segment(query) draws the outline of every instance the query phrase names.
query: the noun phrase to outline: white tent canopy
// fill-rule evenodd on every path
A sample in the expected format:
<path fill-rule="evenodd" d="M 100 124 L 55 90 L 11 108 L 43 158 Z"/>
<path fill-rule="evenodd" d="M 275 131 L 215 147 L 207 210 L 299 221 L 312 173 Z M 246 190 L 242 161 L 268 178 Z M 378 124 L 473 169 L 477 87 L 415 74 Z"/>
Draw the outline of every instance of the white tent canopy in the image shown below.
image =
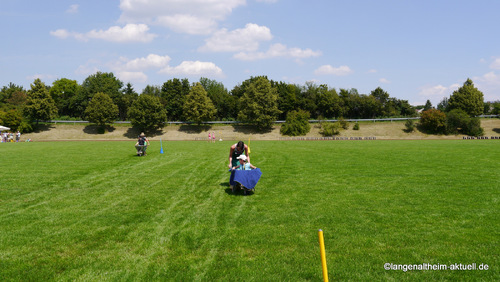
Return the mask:
<path fill-rule="evenodd" d="M 9 127 L 1 126 L 0 124 L 0 131 L 9 130 L 11 129 Z"/>

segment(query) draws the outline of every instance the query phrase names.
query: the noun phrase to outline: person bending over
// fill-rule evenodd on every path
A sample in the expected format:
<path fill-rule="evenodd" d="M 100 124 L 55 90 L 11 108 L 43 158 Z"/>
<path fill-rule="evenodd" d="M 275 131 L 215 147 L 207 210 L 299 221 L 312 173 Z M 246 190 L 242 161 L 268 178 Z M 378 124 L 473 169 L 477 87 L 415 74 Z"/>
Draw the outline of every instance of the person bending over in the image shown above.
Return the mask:
<path fill-rule="evenodd" d="M 230 147 L 229 160 L 229 164 L 228 166 L 230 170 L 234 166 L 238 165 L 238 160 L 237 158 L 241 155 L 245 155 L 249 163 L 251 161 L 250 160 L 248 152 L 248 146 L 244 144 L 243 140 L 238 142 L 238 143 L 233 145 Z"/>

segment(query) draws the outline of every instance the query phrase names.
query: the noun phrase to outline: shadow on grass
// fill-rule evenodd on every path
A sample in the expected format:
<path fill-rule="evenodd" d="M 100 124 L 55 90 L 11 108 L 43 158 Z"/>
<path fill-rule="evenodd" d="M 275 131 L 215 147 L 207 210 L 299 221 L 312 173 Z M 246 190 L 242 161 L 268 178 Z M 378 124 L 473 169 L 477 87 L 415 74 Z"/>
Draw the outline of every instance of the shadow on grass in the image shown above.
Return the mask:
<path fill-rule="evenodd" d="M 500 134 L 500 128 L 495 128 L 492 130 L 496 133 Z"/>
<path fill-rule="evenodd" d="M 103 127 L 98 125 L 92 124 L 84 127 L 83 132 L 87 134 L 98 135 L 104 134 L 107 132 L 113 132 L 115 129 L 116 128 L 110 125 L 107 125 Z"/>
<path fill-rule="evenodd" d="M 184 124 L 179 127 L 179 131 L 187 133 L 196 133 L 198 134 L 209 130 L 213 127 L 210 125 L 206 125 L 188 124 Z"/>
<path fill-rule="evenodd" d="M 40 133 L 44 131 L 48 131 L 55 128 L 56 127 L 52 124 L 37 124 L 39 125 L 35 125 L 34 128 L 33 132 L 36 133 Z"/>
<path fill-rule="evenodd" d="M 239 188 L 238 187 L 234 193 L 233 193 L 231 188 L 229 182 L 223 182 L 218 185 L 225 187 L 226 187 L 224 191 L 225 191 L 226 194 L 234 196 L 249 196 L 254 194 L 254 191 L 247 191 L 245 195 L 245 193 L 243 189 Z"/>
<path fill-rule="evenodd" d="M 439 136 L 446 135 L 444 132 L 444 127 L 442 130 L 443 132 L 439 132 L 434 130 L 430 130 L 419 124 L 417 124 L 415 128 L 415 130 L 420 132 L 424 134 L 431 135 L 435 135 Z"/>
<path fill-rule="evenodd" d="M 420 129 L 419 131 L 416 127 L 412 129 L 408 129 L 408 128 L 403 129 L 402 128 L 403 132 L 410 134 L 408 133 L 419 132 L 420 132 Z"/>
<path fill-rule="evenodd" d="M 139 128 L 131 127 L 127 129 L 127 131 L 122 135 L 125 137 L 133 139 L 139 138 L 138 137 L 142 131 Z M 146 131 L 144 132 L 147 137 L 153 137 L 164 134 L 162 129 L 158 129 L 156 130 L 150 131 Z"/>
<path fill-rule="evenodd" d="M 235 132 L 237 132 L 245 134 L 263 134 L 272 132 L 273 128 L 260 128 L 256 126 L 250 125 L 232 125 L 233 128 Z"/>

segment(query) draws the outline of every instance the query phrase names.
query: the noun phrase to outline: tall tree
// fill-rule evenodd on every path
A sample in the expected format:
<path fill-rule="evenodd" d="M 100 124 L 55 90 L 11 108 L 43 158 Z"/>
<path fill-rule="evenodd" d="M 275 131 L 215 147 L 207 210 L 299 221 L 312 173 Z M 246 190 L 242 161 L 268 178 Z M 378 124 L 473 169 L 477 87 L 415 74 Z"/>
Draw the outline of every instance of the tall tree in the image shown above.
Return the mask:
<path fill-rule="evenodd" d="M 161 97 L 166 100 L 166 109 L 168 113 L 170 120 L 176 121 L 180 121 L 184 118 L 183 115 L 183 105 L 185 102 L 190 89 L 190 87 L 188 79 L 181 79 L 174 78 L 164 83 L 161 89 Z"/>
<path fill-rule="evenodd" d="M 92 98 L 96 93 L 101 92 L 106 94 L 112 99 L 115 104 L 118 104 L 121 98 L 122 94 L 121 88 L 123 87 L 123 83 L 119 79 L 115 77 L 113 73 L 108 73 L 97 72 L 97 73 L 89 76 L 84 80 L 77 94 L 72 101 L 71 106 L 73 111 L 75 115 L 83 117 L 85 109 Z"/>
<path fill-rule="evenodd" d="M 377 87 L 375 90 L 371 91 L 370 96 L 373 96 L 377 102 L 376 105 L 376 109 L 374 110 L 373 117 L 380 116 L 389 116 L 394 113 L 394 111 L 389 102 L 389 99 L 390 95 L 380 87 Z"/>
<path fill-rule="evenodd" d="M 152 95 L 146 95 L 142 94 L 144 95 L 140 95 L 138 99 L 134 101 L 129 109 L 128 114 L 130 120 L 133 126 L 138 128 L 143 131 L 150 132 L 158 129 L 163 127 L 167 118 L 167 112 L 161 103 L 160 98 Z"/>
<path fill-rule="evenodd" d="M 123 94 L 119 100 L 119 104 L 117 104 L 120 110 L 119 112 L 119 116 L 120 120 L 126 120 L 128 117 L 127 112 L 128 114 L 128 110 L 132 104 L 138 97 L 138 93 L 133 88 L 131 83 L 127 83 L 127 84 L 123 91 Z"/>
<path fill-rule="evenodd" d="M 415 107 L 411 106 L 407 100 L 402 100 L 394 98 L 390 98 L 390 101 L 394 106 L 397 115 L 406 116 L 415 116 L 417 115 Z"/>
<path fill-rule="evenodd" d="M 461 109 L 471 116 L 475 116 L 483 114 L 484 109 L 484 99 L 483 93 L 476 88 L 473 83 L 471 79 L 467 79 L 464 83 L 462 87 L 457 90 L 453 92 L 448 101 L 448 110 L 457 109 Z"/>
<path fill-rule="evenodd" d="M 278 108 L 281 112 L 278 118 L 281 120 L 285 120 L 288 116 L 288 112 L 293 111 L 299 108 L 297 95 L 300 95 L 300 86 L 283 82 L 273 84 L 277 91 L 279 97 L 278 100 Z"/>
<path fill-rule="evenodd" d="M 273 123 L 277 118 L 280 112 L 278 108 L 278 96 L 276 88 L 271 87 L 270 81 L 265 77 L 257 77 L 247 88 L 240 100 L 240 109 L 238 119 L 245 122 L 257 125 L 260 129 L 267 129 L 271 128 Z"/>
<path fill-rule="evenodd" d="M 444 112 L 447 111 L 448 107 L 448 105 L 449 99 L 446 97 L 444 97 L 437 106 L 437 109 Z"/>
<path fill-rule="evenodd" d="M 72 80 L 65 78 L 61 78 L 63 79 L 58 79 L 53 82 L 49 92 L 55 103 L 58 109 L 59 116 L 67 115 L 68 116 L 73 116 L 73 112 L 70 106 L 70 101 L 74 98 L 77 93 L 80 86 L 79 85 L 76 80 Z"/>
<path fill-rule="evenodd" d="M 118 106 L 114 104 L 112 99 L 108 95 L 104 93 L 99 92 L 94 95 L 92 99 L 89 103 L 85 111 L 85 116 L 88 121 L 96 124 L 103 127 L 107 124 L 113 123 L 118 117 L 119 111 Z"/>
<path fill-rule="evenodd" d="M 233 96 L 230 95 L 228 91 L 221 82 L 217 82 L 217 81 L 202 77 L 200 80 L 200 84 L 202 85 L 217 111 L 216 116 L 218 120 L 228 119 L 232 117 L 230 112 L 234 112 L 233 108 L 235 104 Z"/>
<path fill-rule="evenodd" d="M 323 85 L 317 95 L 316 100 L 318 114 L 326 118 L 340 117 L 343 116 L 343 104 L 341 99 L 338 95 L 335 89 L 328 89 L 329 86 Z"/>
<path fill-rule="evenodd" d="M 6 110 L 13 109 L 11 108 L 15 108 L 19 105 L 12 105 L 9 101 L 13 96 L 17 94 L 22 96 L 22 94 L 19 94 L 20 92 L 26 94 L 26 92 L 23 88 L 22 86 L 19 86 L 11 82 L 8 86 L 3 86 L 1 90 L 0 91 L 0 108 Z"/>
<path fill-rule="evenodd" d="M 8 104 L 7 108 L 14 109 L 18 110 L 23 106 L 27 99 L 27 95 L 25 91 L 15 91 L 10 98 L 6 100 L 6 104 Z"/>
<path fill-rule="evenodd" d="M 23 109 L 23 113 L 29 120 L 38 122 L 40 120 L 50 120 L 56 117 L 58 111 L 54 101 L 50 95 L 49 91 L 45 85 L 41 80 L 37 78 L 31 86 L 31 89 L 28 91 L 26 104 Z"/>
<path fill-rule="evenodd" d="M 298 98 L 298 102 L 299 108 L 304 110 L 310 113 L 312 118 L 317 118 L 318 114 L 317 107 L 318 109 L 317 101 L 321 87 L 325 86 L 319 86 L 312 82 L 308 81 L 300 93 Z"/>
<path fill-rule="evenodd" d="M 431 104 L 430 100 L 427 100 L 425 105 L 423 109 L 423 111 L 426 111 L 432 108 L 433 108 L 432 103 Z"/>
<path fill-rule="evenodd" d="M 184 115 L 187 121 L 191 121 L 195 122 L 199 125 L 202 122 L 211 120 L 215 115 L 217 111 L 204 88 L 200 83 L 196 83 L 196 84 L 192 86 L 185 103 L 184 102 L 183 109 Z"/>
<path fill-rule="evenodd" d="M 161 90 L 160 86 L 157 86 L 147 85 L 143 90 L 141 93 L 141 95 L 146 94 L 146 95 L 150 95 L 160 97 L 161 95 Z"/>

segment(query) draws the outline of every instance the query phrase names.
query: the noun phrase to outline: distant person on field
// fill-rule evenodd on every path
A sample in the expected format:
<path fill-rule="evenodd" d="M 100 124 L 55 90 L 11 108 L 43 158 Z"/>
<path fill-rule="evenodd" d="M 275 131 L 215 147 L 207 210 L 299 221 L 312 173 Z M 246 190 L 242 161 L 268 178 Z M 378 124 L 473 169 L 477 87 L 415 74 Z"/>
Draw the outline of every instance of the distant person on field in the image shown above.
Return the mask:
<path fill-rule="evenodd" d="M 147 138 L 144 133 L 142 133 L 138 136 L 138 140 L 134 147 L 136 147 L 138 156 L 142 155 L 146 155 L 146 150 L 148 145 L 150 144 L 148 139 Z"/>
<path fill-rule="evenodd" d="M 20 137 L 21 135 L 20 131 L 17 131 L 16 136 L 16 142 L 19 142 L 20 141 Z"/>
<path fill-rule="evenodd" d="M 212 132 L 212 142 L 215 143 L 216 142 L 215 133 L 216 132 Z"/>
<path fill-rule="evenodd" d="M 229 160 L 229 166 L 228 164 L 229 169 L 231 169 L 236 166 L 238 165 L 238 159 L 237 159 L 241 154 L 245 155 L 248 161 L 249 162 L 250 162 L 250 158 L 248 152 L 248 146 L 244 144 L 243 140 L 238 142 L 230 147 Z"/>

